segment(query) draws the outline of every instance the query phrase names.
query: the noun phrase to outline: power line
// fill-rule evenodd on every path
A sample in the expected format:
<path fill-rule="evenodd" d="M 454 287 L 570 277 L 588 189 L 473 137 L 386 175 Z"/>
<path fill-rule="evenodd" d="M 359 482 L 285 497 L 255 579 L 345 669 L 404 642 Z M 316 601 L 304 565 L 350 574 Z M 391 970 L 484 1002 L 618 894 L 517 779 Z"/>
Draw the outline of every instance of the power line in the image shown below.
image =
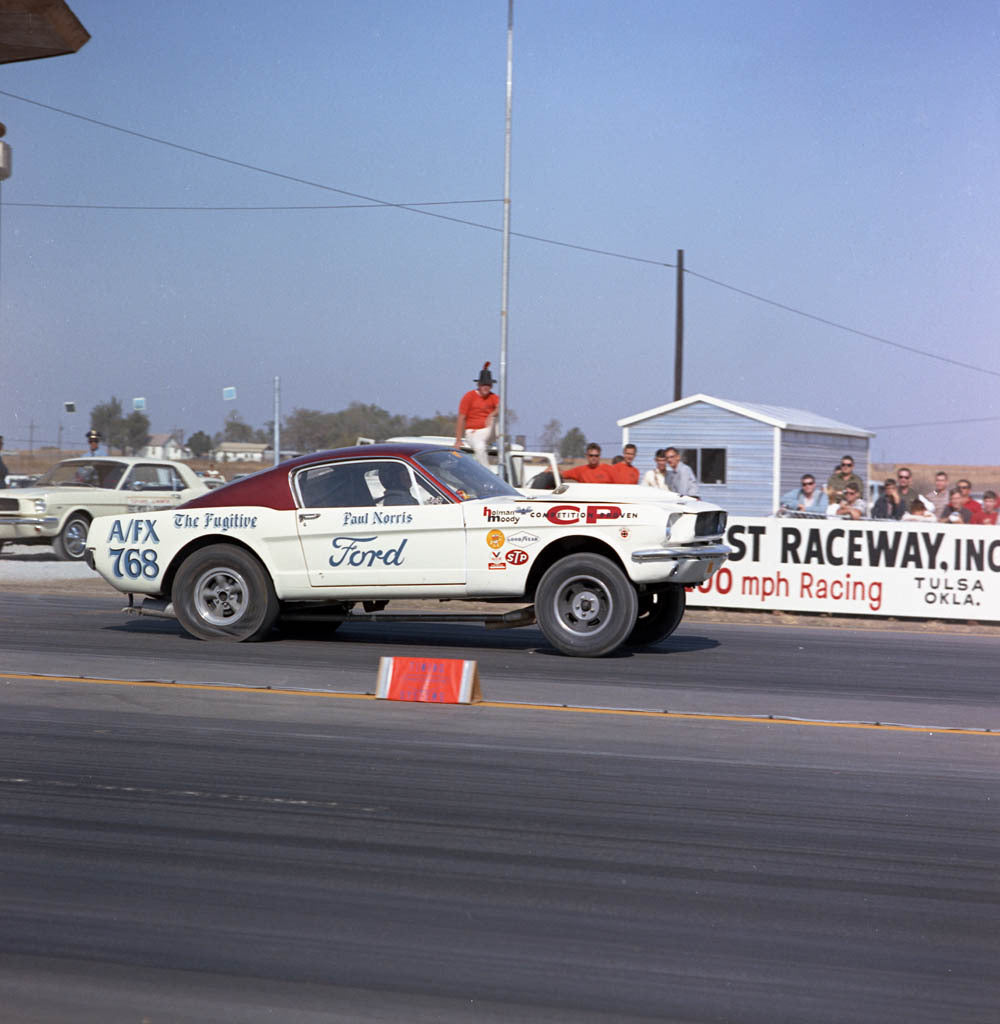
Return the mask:
<path fill-rule="evenodd" d="M 32 208 L 76 209 L 166 212 L 209 212 L 228 211 L 237 212 L 317 210 L 385 208 L 392 205 L 374 202 L 350 204 L 335 204 L 244 206 L 229 206 L 201 205 L 197 206 L 93 204 L 50 203 L 32 202 L 16 202 L 5 205 Z M 414 207 L 501 203 L 500 199 L 483 199 L 479 200 L 463 200 L 404 203 L 407 208 Z"/>
<path fill-rule="evenodd" d="M 395 203 L 232 159 L 119 126 L 25 97 L 0 89 L 0 95 L 110 130 L 232 166 L 354 198 L 364 200 L 364 206 L 390 207 L 497 233 L 501 233 L 502 228 L 434 212 L 423 207 L 431 205 L 452 205 L 447 203 Z M 716 286 L 839 330 L 912 354 L 976 372 L 1000 378 L 1000 372 L 944 356 L 891 340 L 788 305 L 697 272 L 685 267 L 683 272 Z M 513 236 L 541 243 L 624 260 L 675 269 L 677 264 L 664 260 L 657 260 L 511 231 Z M 82 208 L 107 209 L 211 210 L 240 209 L 225 207 L 107 207 L 94 206 Z M 278 210 L 291 209 L 353 208 L 352 207 L 264 207 L 244 209 Z M 9 205 L 68 207 L 68 204 L 26 204 Z M 454 202 L 481 203 L 498 202 L 498 200 L 469 200 Z"/>
<path fill-rule="evenodd" d="M 685 272 L 715 285 L 783 310 L 873 341 L 905 351 L 952 365 L 997 377 L 1000 377 L 1000 372 L 960 361 L 890 340 L 793 307 L 767 298 L 693 271 L 687 270 Z"/>
<path fill-rule="evenodd" d="M 990 416 L 965 419 L 952 420 L 922 421 L 918 423 L 882 425 L 870 427 L 873 430 L 903 429 L 944 425 L 961 425 L 986 422 L 992 422 L 1000 420 L 1000 416 Z"/>

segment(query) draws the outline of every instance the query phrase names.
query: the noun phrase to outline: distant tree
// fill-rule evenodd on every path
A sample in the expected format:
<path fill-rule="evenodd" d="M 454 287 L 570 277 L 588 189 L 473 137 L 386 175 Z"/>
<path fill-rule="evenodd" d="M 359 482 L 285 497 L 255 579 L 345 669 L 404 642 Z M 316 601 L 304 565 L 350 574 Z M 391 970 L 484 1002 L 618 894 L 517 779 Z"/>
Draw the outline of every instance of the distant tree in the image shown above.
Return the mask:
<path fill-rule="evenodd" d="M 545 451 L 555 451 L 559 448 L 562 437 L 562 430 L 560 421 L 553 419 L 548 422 L 544 427 L 540 439 L 540 446 Z"/>
<path fill-rule="evenodd" d="M 121 449 L 125 443 L 124 438 L 124 424 L 122 402 L 113 395 L 110 401 L 99 404 L 92 409 L 90 415 L 90 429 L 98 430 L 110 452 L 112 446 Z M 85 441 L 81 438 L 81 447 Z"/>
<path fill-rule="evenodd" d="M 186 443 L 191 450 L 195 457 L 200 458 L 204 457 L 212 450 L 213 446 L 212 438 L 208 434 L 203 431 L 198 431 L 189 437 Z"/>
<path fill-rule="evenodd" d="M 222 436 L 224 442 L 248 443 L 254 440 L 254 429 L 242 419 L 238 411 L 234 409 L 227 415 L 224 425 Z"/>
<path fill-rule="evenodd" d="M 133 455 L 148 443 L 149 437 L 150 420 L 143 412 L 136 410 L 122 420 L 122 446 Z"/>
<path fill-rule="evenodd" d="M 448 436 L 453 438 L 456 422 L 456 414 L 438 412 L 432 417 L 415 417 L 410 420 L 405 431 L 406 434 L 416 436 Z"/>
<path fill-rule="evenodd" d="M 582 457 L 585 453 L 586 447 L 586 438 L 582 431 L 577 427 L 573 427 L 565 434 L 560 443 L 559 448 L 559 453 L 561 457 L 565 459 Z"/>
<path fill-rule="evenodd" d="M 319 450 L 333 446 L 326 441 L 333 431 L 332 418 L 334 414 L 300 408 L 295 410 L 283 420 L 282 437 L 283 445 L 304 453 Z"/>

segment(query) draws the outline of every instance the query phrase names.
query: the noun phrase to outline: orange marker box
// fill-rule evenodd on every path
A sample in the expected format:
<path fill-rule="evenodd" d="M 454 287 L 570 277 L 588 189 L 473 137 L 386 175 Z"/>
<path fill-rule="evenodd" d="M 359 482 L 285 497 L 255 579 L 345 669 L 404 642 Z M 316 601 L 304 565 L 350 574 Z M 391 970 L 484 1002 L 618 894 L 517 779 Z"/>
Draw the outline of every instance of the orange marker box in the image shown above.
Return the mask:
<path fill-rule="evenodd" d="M 376 698 L 403 701 L 462 704 L 481 702 L 482 698 L 476 661 L 411 657 L 384 657 L 380 659 L 376 692 Z"/>

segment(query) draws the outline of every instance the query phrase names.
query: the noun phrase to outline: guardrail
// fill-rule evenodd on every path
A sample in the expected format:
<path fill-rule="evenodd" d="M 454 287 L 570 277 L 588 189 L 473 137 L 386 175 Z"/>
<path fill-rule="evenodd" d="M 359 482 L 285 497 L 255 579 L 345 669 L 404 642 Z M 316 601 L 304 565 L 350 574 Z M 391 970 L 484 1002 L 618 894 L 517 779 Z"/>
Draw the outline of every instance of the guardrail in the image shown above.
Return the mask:
<path fill-rule="evenodd" d="M 690 607 L 754 609 L 990 622 L 1000 622 L 1000 531 L 996 527 L 878 520 L 846 520 L 799 514 L 791 517 L 730 517 L 726 540 L 734 551 L 725 564 L 703 585 L 687 592 Z"/>

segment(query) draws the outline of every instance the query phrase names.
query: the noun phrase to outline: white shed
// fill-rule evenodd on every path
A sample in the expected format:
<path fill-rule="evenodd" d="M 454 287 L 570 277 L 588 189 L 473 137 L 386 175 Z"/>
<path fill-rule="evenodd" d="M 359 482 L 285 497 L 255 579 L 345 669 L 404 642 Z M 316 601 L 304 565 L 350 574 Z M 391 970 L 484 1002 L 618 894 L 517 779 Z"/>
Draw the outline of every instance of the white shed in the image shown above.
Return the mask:
<path fill-rule="evenodd" d="M 638 449 L 637 463 L 644 469 L 652 466 L 655 449 L 675 446 L 699 479 L 700 496 L 740 515 L 770 515 L 778 508 L 781 494 L 798 486 L 801 476 L 809 471 L 823 487 L 844 454 L 854 457 L 855 471 L 867 486 L 870 440 L 875 433 L 804 410 L 725 399 L 699 394 L 617 420 L 622 432 L 622 443 L 634 443 Z"/>

